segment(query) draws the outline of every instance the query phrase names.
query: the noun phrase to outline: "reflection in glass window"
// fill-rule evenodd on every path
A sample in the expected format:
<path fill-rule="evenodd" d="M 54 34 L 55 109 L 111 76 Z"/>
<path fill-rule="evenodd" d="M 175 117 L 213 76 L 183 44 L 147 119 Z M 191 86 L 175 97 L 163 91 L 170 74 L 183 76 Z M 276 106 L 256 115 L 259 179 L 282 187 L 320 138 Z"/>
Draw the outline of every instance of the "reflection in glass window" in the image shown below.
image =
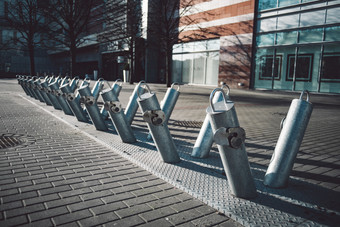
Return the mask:
<path fill-rule="evenodd" d="M 259 9 L 260 11 L 263 10 L 275 8 L 277 7 L 277 0 L 259 0 Z"/>
<path fill-rule="evenodd" d="M 297 14 L 293 15 L 291 15 L 278 17 L 278 21 L 277 30 L 282 29 L 297 28 L 298 26 L 299 19 L 299 15 Z"/>
<path fill-rule="evenodd" d="M 339 68 L 340 62 L 340 53 L 326 53 L 323 55 L 322 66 L 322 81 L 339 81 L 340 83 L 340 72 Z"/>
<path fill-rule="evenodd" d="M 324 24 L 325 18 L 325 10 L 319 10 L 317 11 L 309 12 L 305 13 L 301 13 L 300 26 L 301 27 L 311 26 L 320 25 Z"/>
<path fill-rule="evenodd" d="M 262 80 L 271 80 L 273 76 L 275 80 L 280 80 L 281 74 L 282 55 L 276 55 L 275 59 L 274 68 L 274 73 L 273 70 L 273 61 L 274 57 L 271 55 L 266 55 L 268 56 L 264 56 L 260 57 L 260 68 L 259 79 Z"/>
<path fill-rule="evenodd" d="M 297 4 L 301 1 L 299 0 L 279 0 L 279 7 L 289 6 L 292 5 Z"/>
<path fill-rule="evenodd" d="M 257 39 L 257 46 L 265 46 L 274 45 L 274 35 L 276 34 L 264 34 L 262 35 L 258 35 L 256 41 Z"/>
<path fill-rule="evenodd" d="M 296 70 L 295 75 L 296 81 L 311 81 L 312 72 L 313 58 L 313 54 L 303 54 L 298 56 L 296 64 Z M 288 81 L 292 81 L 294 76 L 294 72 L 295 56 L 294 54 L 290 54 L 289 56 L 288 54 L 287 74 L 286 80 Z"/>
<path fill-rule="evenodd" d="M 260 32 L 262 32 L 271 31 L 276 29 L 276 18 L 265 18 L 267 19 L 262 19 L 258 21 L 258 27 Z"/>
<path fill-rule="evenodd" d="M 323 30 L 322 28 L 317 28 L 319 29 L 310 29 L 302 30 L 300 31 L 299 40 L 300 43 L 319 42 L 323 41 L 322 40 Z"/>
<path fill-rule="evenodd" d="M 340 41 L 340 26 L 337 26 L 333 27 L 329 27 L 325 29 L 325 41 Z"/>
<path fill-rule="evenodd" d="M 339 23 L 340 21 L 339 15 L 340 7 L 336 7 L 338 8 L 327 9 L 327 14 L 326 23 L 328 24 L 335 23 Z"/>
<path fill-rule="evenodd" d="M 283 32 L 277 33 L 276 44 L 278 45 L 291 44 L 295 44 L 297 40 L 297 31 L 292 31 L 290 32 Z"/>

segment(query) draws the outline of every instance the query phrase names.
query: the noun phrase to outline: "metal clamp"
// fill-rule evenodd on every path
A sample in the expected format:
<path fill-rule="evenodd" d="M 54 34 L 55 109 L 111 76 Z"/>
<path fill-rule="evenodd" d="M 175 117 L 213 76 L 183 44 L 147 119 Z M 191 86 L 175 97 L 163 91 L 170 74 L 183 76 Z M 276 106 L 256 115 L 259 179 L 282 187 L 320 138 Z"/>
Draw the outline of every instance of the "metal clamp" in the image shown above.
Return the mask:
<path fill-rule="evenodd" d="M 54 95 L 58 96 L 62 96 L 63 93 L 59 90 L 55 90 L 53 91 Z"/>
<path fill-rule="evenodd" d="M 179 83 L 175 82 L 171 85 L 172 90 L 173 89 L 175 88 L 173 88 L 176 84 L 178 86 L 177 91 L 181 90 L 180 89 L 180 87 Z"/>
<path fill-rule="evenodd" d="M 239 127 L 228 128 L 228 129 L 221 127 L 215 132 L 214 137 L 214 141 L 219 145 L 228 145 L 233 148 L 238 149 L 245 141 L 246 136 L 245 131 L 243 128 Z"/>
<path fill-rule="evenodd" d="M 229 97 L 230 89 L 228 85 L 224 84 L 221 88 L 217 88 L 213 90 L 213 91 L 210 95 L 210 96 L 209 100 L 211 108 L 212 108 L 213 112 L 215 112 L 215 107 L 214 109 L 213 101 L 212 101 L 216 92 L 218 91 L 221 92 L 225 101 L 230 100 Z M 226 94 L 224 90 L 222 89 L 224 88 L 228 88 L 227 92 Z"/>
<path fill-rule="evenodd" d="M 80 103 L 90 106 L 94 105 L 95 101 L 94 97 L 92 96 L 85 96 L 81 97 L 79 101 L 80 101 Z"/>
<path fill-rule="evenodd" d="M 148 87 L 148 83 L 147 85 L 146 82 L 142 80 L 142 82 L 141 80 L 137 86 L 137 94 L 140 99 L 141 99 L 141 97 L 139 93 L 139 88 L 143 83 L 145 87 L 146 87 L 150 94 L 153 94 L 153 92 L 151 92 L 151 90 L 149 86 Z"/>
<path fill-rule="evenodd" d="M 165 115 L 163 111 L 161 110 L 150 110 L 143 113 L 143 119 L 147 122 L 152 124 L 156 126 L 161 125 L 162 125 L 165 119 Z"/>
<path fill-rule="evenodd" d="M 118 101 L 108 101 L 104 103 L 104 108 L 108 111 L 110 111 L 114 113 L 119 113 L 122 109 L 121 103 Z"/>
<path fill-rule="evenodd" d="M 76 98 L 75 97 L 74 93 L 67 93 L 65 94 L 68 101 L 72 101 Z"/>
<path fill-rule="evenodd" d="M 300 99 L 302 100 L 303 95 L 306 93 L 306 101 L 309 102 L 309 94 L 308 90 L 304 90 L 301 92 Z"/>

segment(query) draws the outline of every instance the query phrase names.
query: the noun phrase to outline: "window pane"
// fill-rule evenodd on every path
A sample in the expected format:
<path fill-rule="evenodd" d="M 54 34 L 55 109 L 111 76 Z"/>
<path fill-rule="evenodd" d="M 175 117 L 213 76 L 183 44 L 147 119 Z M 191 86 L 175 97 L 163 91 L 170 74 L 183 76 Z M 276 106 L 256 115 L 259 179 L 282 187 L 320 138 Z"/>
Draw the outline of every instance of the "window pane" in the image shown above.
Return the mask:
<path fill-rule="evenodd" d="M 299 0 L 279 0 L 279 7 L 289 6 L 291 5 L 298 4 L 299 2 Z"/>
<path fill-rule="evenodd" d="M 274 34 L 265 34 L 263 35 L 258 35 L 257 38 L 257 46 L 261 46 L 274 45 Z"/>
<path fill-rule="evenodd" d="M 182 68 L 183 66 L 182 73 L 182 82 L 187 83 L 191 82 L 190 80 L 192 73 L 192 63 L 193 55 L 191 54 L 184 54 L 183 57 Z"/>
<path fill-rule="evenodd" d="M 293 44 L 296 43 L 297 37 L 297 31 L 293 31 L 291 32 L 285 32 L 277 33 L 277 37 L 276 42 L 277 45 L 289 44 Z"/>
<path fill-rule="evenodd" d="M 275 58 L 274 67 L 274 73 L 273 70 L 273 56 L 269 55 L 265 56 L 262 56 L 260 59 L 260 70 L 259 79 L 267 80 L 271 80 L 274 75 L 274 79 L 278 79 L 279 81 L 281 72 L 282 57 L 281 55 L 277 55 Z"/>
<path fill-rule="evenodd" d="M 295 75 L 296 81 L 311 81 L 312 70 L 313 60 L 313 54 L 304 54 L 302 55 L 298 55 L 297 61 L 296 64 L 296 70 Z M 286 80 L 290 81 L 293 80 L 294 74 L 295 55 L 291 54 L 293 55 L 288 55 L 287 74 Z"/>
<path fill-rule="evenodd" d="M 339 41 L 340 39 L 340 27 L 329 27 L 325 29 L 325 41 Z"/>
<path fill-rule="evenodd" d="M 312 29 L 302 30 L 300 31 L 299 42 L 302 43 L 317 42 L 321 42 L 322 40 L 323 29 L 321 28 L 317 29 Z"/>
<path fill-rule="evenodd" d="M 319 10 L 317 11 L 309 12 L 305 13 L 301 13 L 300 27 L 310 26 L 319 25 L 320 25 L 324 24 L 325 18 L 325 10 Z"/>
<path fill-rule="evenodd" d="M 276 29 L 276 18 L 271 18 L 267 19 L 263 19 L 258 21 L 258 28 L 260 32 L 272 31 Z"/>
<path fill-rule="evenodd" d="M 296 28 L 298 27 L 299 15 L 297 14 L 293 15 L 290 15 L 286 16 L 278 17 L 278 24 L 277 29 L 281 29 Z"/>
<path fill-rule="evenodd" d="M 209 52 L 208 54 L 206 70 L 206 84 L 211 85 L 217 85 L 218 83 L 219 62 L 219 52 Z"/>
<path fill-rule="evenodd" d="M 198 84 L 203 84 L 205 83 L 204 79 L 205 71 L 205 58 L 206 60 L 205 54 L 195 54 L 194 58 L 193 79 L 193 83 Z"/>
<path fill-rule="evenodd" d="M 278 7 L 277 6 L 277 0 L 259 0 L 259 10 L 264 10 L 274 8 Z"/>
<path fill-rule="evenodd" d="M 339 68 L 340 62 L 340 53 L 326 53 L 323 55 L 322 66 L 322 81 L 340 81 L 340 72 Z"/>
<path fill-rule="evenodd" d="M 329 9 L 327 10 L 327 14 L 326 23 L 328 24 L 335 23 L 339 23 L 340 21 L 339 13 L 340 11 L 340 7 L 335 8 Z"/>

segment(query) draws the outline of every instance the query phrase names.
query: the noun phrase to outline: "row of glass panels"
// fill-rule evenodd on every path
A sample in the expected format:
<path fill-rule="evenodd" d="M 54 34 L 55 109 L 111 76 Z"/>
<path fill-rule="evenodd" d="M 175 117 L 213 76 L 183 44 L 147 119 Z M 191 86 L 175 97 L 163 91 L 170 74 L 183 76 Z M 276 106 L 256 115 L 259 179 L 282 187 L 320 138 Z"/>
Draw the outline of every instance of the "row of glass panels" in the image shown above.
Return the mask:
<path fill-rule="evenodd" d="M 256 55 L 255 60 L 257 63 L 255 69 L 255 88 L 277 89 L 290 90 L 304 90 L 306 89 L 310 91 L 340 93 L 340 72 L 339 68 L 340 62 L 340 44 L 326 45 L 320 44 L 318 45 L 311 45 L 299 47 L 287 47 L 265 48 L 258 49 Z"/>

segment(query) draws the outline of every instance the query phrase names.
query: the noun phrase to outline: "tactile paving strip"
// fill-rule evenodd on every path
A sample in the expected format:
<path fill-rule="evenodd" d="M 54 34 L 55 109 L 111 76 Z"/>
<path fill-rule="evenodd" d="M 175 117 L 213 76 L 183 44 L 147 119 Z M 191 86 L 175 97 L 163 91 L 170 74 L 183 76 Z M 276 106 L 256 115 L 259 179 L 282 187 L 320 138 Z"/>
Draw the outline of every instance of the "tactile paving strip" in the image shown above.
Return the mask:
<path fill-rule="evenodd" d="M 293 178 L 290 183 L 292 186 L 285 189 L 272 189 L 264 187 L 263 182 L 263 178 L 266 170 L 263 166 L 251 164 L 251 168 L 257 189 L 258 195 L 255 199 L 247 200 L 234 197 L 229 192 L 229 188 L 227 180 L 223 173 L 223 167 L 217 151 L 213 149 L 208 159 L 195 159 L 190 156 L 198 131 L 192 132 L 183 128 L 179 129 L 177 126 L 169 125 L 170 131 L 173 132 L 177 130 L 187 136 L 182 136 L 178 134 L 173 135 L 174 140 L 181 158 L 181 162 L 176 164 L 168 164 L 163 162 L 153 143 L 146 139 L 148 132 L 146 126 L 142 121 L 141 115 L 137 114 L 133 126 L 133 130 L 138 142 L 133 144 L 126 144 L 122 143 L 119 136 L 113 133 L 112 123 L 110 132 L 95 131 L 94 125 L 78 122 L 75 117 L 65 115 L 60 111 L 55 110 L 50 107 L 31 99 L 23 97 L 71 126 L 80 130 L 88 136 L 109 147 L 131 161 L 144 168 L 152 173 L 229 216 L 233 219 L 245 226 L 317 226 L 330 225 L 338 222 L 340 213 L 338 210 L 334 210 L 327 208 L 333 198 L 338 198 L 338 194 L 331 195 L 322 188 Z"/>

